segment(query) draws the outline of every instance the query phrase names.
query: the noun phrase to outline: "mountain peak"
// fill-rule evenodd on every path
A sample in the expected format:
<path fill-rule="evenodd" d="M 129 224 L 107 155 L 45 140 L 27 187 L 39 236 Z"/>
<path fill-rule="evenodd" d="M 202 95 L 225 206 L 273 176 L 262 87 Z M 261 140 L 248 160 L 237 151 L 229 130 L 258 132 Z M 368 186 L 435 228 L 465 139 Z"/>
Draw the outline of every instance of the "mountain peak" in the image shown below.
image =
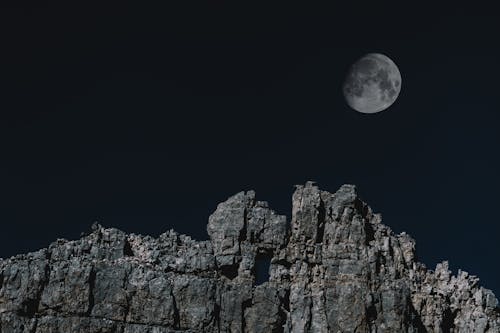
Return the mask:
<path fill-rule="evenodd" d="M 497 299 L 491 291 L 480 286 L 478 278 L 459 270 L 456 277 L 450 273 L 446 260 L 430 270 L 417 261 L 414 240 L 406 233 L 395 234 L 381 222 L 381 217 L 359 198 L 354 185 L 343 185 L 334 193 L 321 190 L 313 181 L 297 186 L 292 196 L 292 221 L 270 209 L 266 201 L 257 201 L 255 191 L 239 192 L 218 205 L 208 219 L 207 230 L 211 240 L 199 241 L 170 229 L 157 238 L 132 234 L 94 224 L 91 233 L 75 241 L 57 240 L 46 249 L 0 261 L 0 331 L 21 333 L 72 332 L 122 332 L 126 333 L 211 332 L 500 332 L 500 319 Z M 262 282 L 262 272 L 267 273 Z"/>

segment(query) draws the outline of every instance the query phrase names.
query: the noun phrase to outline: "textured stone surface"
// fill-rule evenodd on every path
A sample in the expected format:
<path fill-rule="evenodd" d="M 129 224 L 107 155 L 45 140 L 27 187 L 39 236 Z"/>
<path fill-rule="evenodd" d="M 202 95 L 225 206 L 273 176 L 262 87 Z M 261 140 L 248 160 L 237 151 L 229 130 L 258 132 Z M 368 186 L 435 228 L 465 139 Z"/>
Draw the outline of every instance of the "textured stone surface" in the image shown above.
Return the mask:
<path fill-rule="evenodd" d="M 461 271 L 453 277 L 445 261 L 431 271 L 416 260 L 414 240 L 404 233 L 394 234 L 368 206 L 358 198 L 354 185 L 345 185 L 333 194 L 321 190 L 309 181 L 305 186 L 298 186 L 293 196 L 292 219 L 288 225 L 285 216 L 278 215 L 269 208 L 266 202 L 256 201 L 254 191 L 240 192 L 219 205 L 209 219 L 207 230 L 211 240 L 197 241 L 171 230 L 156 238 L 132 234 L 128 235 L 116 229 L 107 229 L 95 224 L 91 233 L 76 241 L 58 240 L 44 250 L 0 260 L 0 333 L 84 333 L 263 332 L 493 332 L 500 332 L 500 313 L 497 300 L 491 291 L 480 286 L 476 277 Z M 256 285 L 256 262 L 264 257 L 270 260 L 268 281 Z"/>

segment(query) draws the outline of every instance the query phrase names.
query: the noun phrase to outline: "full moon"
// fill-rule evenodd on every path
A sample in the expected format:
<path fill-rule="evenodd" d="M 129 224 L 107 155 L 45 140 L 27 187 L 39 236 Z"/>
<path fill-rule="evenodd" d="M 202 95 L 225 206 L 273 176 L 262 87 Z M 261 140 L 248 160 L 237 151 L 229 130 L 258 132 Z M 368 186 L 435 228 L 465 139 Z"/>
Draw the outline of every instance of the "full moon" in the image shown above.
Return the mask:
<path fill-rule="evenodd" d="M 376 113 L 384 110 L 391 106 L 397 98 L 401 89 L 401 75 L 397 66 L 391 59 L 384 55 L 379 53 L 369 53 L 358 60 L 351 66 L 343 84 L 343 93 L 347 103 L 353 109 L 362 113 Z"/>

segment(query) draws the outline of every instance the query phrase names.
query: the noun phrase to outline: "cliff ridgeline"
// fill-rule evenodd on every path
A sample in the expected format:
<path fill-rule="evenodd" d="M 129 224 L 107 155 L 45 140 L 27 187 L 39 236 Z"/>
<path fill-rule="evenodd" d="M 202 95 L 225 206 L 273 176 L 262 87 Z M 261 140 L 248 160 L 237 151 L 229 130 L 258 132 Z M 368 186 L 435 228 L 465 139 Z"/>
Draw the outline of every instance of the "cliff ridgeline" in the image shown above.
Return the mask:
<path fill-rule="evenodd" d="M 254 191 L 240 192 L 219 205 L 209 218 L 207 230 L 211 240 L 197 241 L 171 230 L 155 238 L 104 228 L 96 223 L 91 233 L 76 241 L 58 240 L 44 250 L 0 260 L 0 333 L 96 333 L 251 332 L 274 333 L 281 332 L 312 333 L 363 332 L 481 332 L 500 333 L 500 313 L 497 300 L 491 291 L 478 285 L 478 278 L 461 271 L 453 277 L 445 261 L 431 271 L 416 260 L 414 240 L 404 233 L 394 234 L 368 206 L 358 198 L 354 185 L 344 185 L 335 193 L 328 193 L 309 182 L 304 186 L 298 186 L 294 194 L 291 221 L 269 209 L 267 203 L 256 200 Z M 262 283 L 262 264 L 270 261 L 268 279 Z"/>

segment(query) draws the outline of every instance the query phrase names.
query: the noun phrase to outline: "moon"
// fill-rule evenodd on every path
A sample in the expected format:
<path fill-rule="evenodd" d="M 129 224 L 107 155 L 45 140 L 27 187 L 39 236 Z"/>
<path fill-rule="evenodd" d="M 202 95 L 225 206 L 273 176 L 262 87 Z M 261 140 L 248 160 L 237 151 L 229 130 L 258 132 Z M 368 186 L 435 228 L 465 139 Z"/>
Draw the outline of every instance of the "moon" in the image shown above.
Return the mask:
<path fill-rule="evenodd" d="M 343 85 L 343 93 L 347 103 L 351 108 L 359 112 L 370 114 L 379 112 L 385 110 L 393 104 L 399 95 L 402 81 L 400 71 L 394 62 L 388 56 L 378 53 L 369 53 L 357 60 L 350 68 Z"/>

